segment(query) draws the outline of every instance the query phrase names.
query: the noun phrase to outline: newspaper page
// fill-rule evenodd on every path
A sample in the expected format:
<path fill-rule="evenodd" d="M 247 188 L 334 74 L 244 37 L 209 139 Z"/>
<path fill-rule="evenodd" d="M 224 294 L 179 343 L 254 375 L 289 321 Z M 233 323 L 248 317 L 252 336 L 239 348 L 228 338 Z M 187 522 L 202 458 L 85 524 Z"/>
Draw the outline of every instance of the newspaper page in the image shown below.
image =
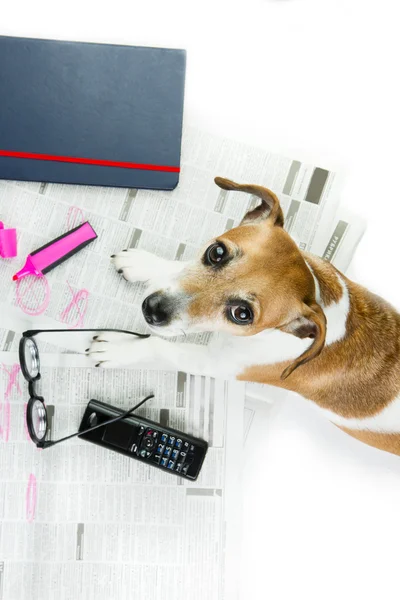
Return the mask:
<path fill-rule="evenodd" d="M 345 208 L 340 206 L 334 220 L 333 226 L 318 240 L 318 245 L 313 252 L 330 262 L 342 272 L 345 273 L 349 266 L 354 255 L 355 251 L 365 232 L 366 226 L 366 220 Z"/>
<path fill-rule="evenodd" d="M 30 441 L 24 421 L 28 392 L 26 383 L 19 370 L 17 353 L 0 352 L 0 393 L 2 398 L 0 480 L 0 599 L 5 600 L 35 598 L 68 600 L 75 598 L 114 600 L 133 598 L 191 597 L 199 600 L 236 598 L 240 533 L 240 452 L 238 444 L 243 434 L 244 384 L 228 383 L 191 375 L 128 369 L 109 371 L 75 366 L 81 357 L 74 355 L 41 354 L 41 372 L 40 393 L 45 398 L 50 420 L 51 439 L 58 439 L 77 430 L 87 402 L 93 397 L 127 410 L 152 391 L 156 396 L 138 410 L 138 414 L 207 440 L 210 446 L 198 480 L 191 482 L 76 438 L 47 450 L 37 450 Z"/>
<path fill-rule="evenodd" d="M 19 371 L 17 353 L 19 327 L 10 324 L 5 308 L 11 309 L 17 320 L 31 321 L 33 326 L 58 326 L 73 329 L 84 327 L 111 327 L 147 332 L 140 308 L 144 290 L 142 284 L 130 284 L 114 271 L 108 256 L 124 248 L 140 248 L 173 260 L 193 259 L 207 240 L 239 224 L 245 213 L 256 205 L 259 200 L 246 194 L 221 190 L 213 182 L 215 175 L 268 186 L 279 196 L 286 219 L 286 228 L 303 250 L 341 257 L 347 240 L 357 238 L 350 226 L 335 233 L 334 225 L 340 184 L 332 171 L 187 127 L 183 134 L 181 182 L 173 192 L 0 181 L 0 219 L 18 230 L 19 258 L 0 262 L 0 343 L 1 359 L 0 382 L 2 462 L 0 500 L 0 600 L 40 596 L 69 598 L 85 594 L 85 598 L 125 598 L 127 591 L 147 589 L 147 598 L 183 597 L 183 590 L 193 598 L 236 598 L 234 569 L 220 569 L 223 559 L 228 566 L 239 554 L 237 521 L 240 454 L 244 438 L 249 440 L 257 409 L 250 404 L 243 413 L 244 385 L 215 382 L 219 419 L 212 419 L 220 447 L 212 438 L 211 449 L 200 480 L 196 484 L 182 485 L 153 469 L 147 473 L 141 465 L 77 440 L 46 451 L 34 451 L 23 425 L 26 386 Z M 52 344 L 46 339 L 42 391 L 54 408 L 51 436 L 63 435 L 77 427 L 86 401 L 92 397 L 127 406 L 128 400 L 153 387 L 157 398 L 142 411 L 152 419 L 162 419 L 162 410 L 169 410 L 170 425 L 201 433 L 197 412 L 210 403 L 211 381 L 186 376 L 185 398 L 188 406 L 178 406 L 179 375 L 125 369 L 112 372 L 83 368 L 77 355 L 59 354 L 56 365 Z M 85 221 L 89 221 L 99 236 L 93 243 L 42 278 L 27 277 L 15 283 L 10 280 L 31 251 Z M 189 340 L 207 344 L 207 332 Z"/>

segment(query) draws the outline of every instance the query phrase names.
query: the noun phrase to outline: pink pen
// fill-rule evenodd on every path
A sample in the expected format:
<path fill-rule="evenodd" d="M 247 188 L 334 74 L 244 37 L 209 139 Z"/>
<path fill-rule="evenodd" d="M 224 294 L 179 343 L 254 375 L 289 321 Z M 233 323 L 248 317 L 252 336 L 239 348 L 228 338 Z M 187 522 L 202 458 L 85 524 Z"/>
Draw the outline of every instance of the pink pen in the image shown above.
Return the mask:
<path fill-rule="evenodd" d="M 27 258 L 24 267 L 12 277 L 14 281 L 18 280 L 28 275 L 34 275 L 40 277 L 72 256 L 91 242 L 98 237 L 89 222 L 86 222 L 57 238 L 31 253 Z"/>

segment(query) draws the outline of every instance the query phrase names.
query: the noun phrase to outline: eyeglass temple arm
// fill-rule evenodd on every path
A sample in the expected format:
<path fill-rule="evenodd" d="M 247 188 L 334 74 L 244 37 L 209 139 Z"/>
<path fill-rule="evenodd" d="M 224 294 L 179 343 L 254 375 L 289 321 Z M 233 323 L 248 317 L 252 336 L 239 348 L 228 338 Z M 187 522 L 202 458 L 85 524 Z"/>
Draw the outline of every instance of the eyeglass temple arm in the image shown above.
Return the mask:
<path fill-rule="evenodd" d="M 154 394 L 150 394 L 139 403 L 132 408 L 121 415 L 112 419 L 105 421 L 105 422 L 89 428 L 83 431 L 80 431 L 55 441 L 48 440 L 43 442 L 44 443 L 38 447 L 45 449 L 54 445 L 72 438 L 89 432 L 105 426 L 123 419 L 129 416 L 133 412 L 142 406 L 145 402 L 152 398 L 154 398 Z"/>
<path fill-rule="evenodd" d="M 32 330 L 28 330 L 22 333 L 22 337 L 32 337 L 37 335 L 41 333 L 61 333 L 65 332 L 69 333 L 76 332 L 111 332 L 122 333 L 132 335 L 143 338 L 147 338 L 150 337 L 150 334 L 143 334 L 127 330 L 123 330 L 110 328 L 103 328 L 99 329 L 58 329 Z"/>

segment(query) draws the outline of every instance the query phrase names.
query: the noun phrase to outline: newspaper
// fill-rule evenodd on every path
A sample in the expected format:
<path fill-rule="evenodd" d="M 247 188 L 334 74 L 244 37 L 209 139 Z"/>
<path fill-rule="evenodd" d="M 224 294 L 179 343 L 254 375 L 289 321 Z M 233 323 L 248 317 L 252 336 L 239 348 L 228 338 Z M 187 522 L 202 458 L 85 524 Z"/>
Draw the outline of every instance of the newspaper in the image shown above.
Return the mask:
<path fill-rule="evenodd" d="M 323 256 L 345 269 L 362 234 L 363 225 L 338 210 L 340 183 L 334 172 L 190 128 L 183 135 L 181 181 L 173 192 L 0 181 L 0 218 L 9 227 L 18 227 L 19 258 L 0 262 L 0 439 L 2 444 L 0 486 L 0 600 L 83 597 L 109 600 L 134 597 L 163 598 L 167 596 L 234 600 L 237 596 L 238 558 L 240 554 L 239 532 L 241 447 L 251 444 L 251 435 L 262 409 L 256 398 L 271 400 L 280 390 L 246 384 L 247 404 L 244 408 L 244 384 L 218 382 L 186 375 L 127 369 L 110 372 L 86 367 L 67 340 L 42 339 L 40 347 L 43 352 L 43 394 L 52 410 L 52 438 L 77 429 L 86 402 L 92 397 L 126 407 L 150 390 L 157 395 L 141 412 L 156 421 L 168 414 L 169 424 L 207 438 L 212 444 L 199 481 L 191 485 L 77 439 L 40 453 L 29 443 L 23 423 L 27 389 L 18 367 L 17 349 L 20 332 L 29 327 L 111 327 L 147 332 L 140 310 L 144 289 L 142 284 L 129 284 L 111 267 L 109 255 L 128 247 L 142 248 L 174 261 L 192 259 L 206 240 L 237 225 L 258 200 L 246 194 L 220 190 L 212 181 L 216 175 L 269 186 L 280 198 L 288 230 L 300 248 Z M 88 219 L 99 236 L 96 241 L 42 278 L 28 277 L 14 284 L 11 280 L 29 252 Z M 207 333 L 188 338 L 204 345 L 211 338 Z M 209 411 L 211 389 L 214 393 L 214 413 Z"/>
<path fill-rule="evenodd" d="M 44 451 L 35 450 L 23 425 L 28 391 L 26 383 L 15 367 L 19 360 L 15 352 L 0 352 L 0 363 L 5 376 L 1 378 L 0 393 L 10 406 L 10 430 L 5 433 L 6 419 L 2 420 L 2 447 L 0 465 L 0 599 L 5 600 L 35 598 L 69 600 L 75 597 L 110 599 L 131 598 L 189 597 L 199 599 L 236 598 L 240 523 L 240 475 L 237 442 L 243 435 L 244 384 L 226 382 L 189 375 L 153 371 L 117 370 L 112 372 L 75 366 L 80 357 L 72 354 L 61 356 L 61 368 L 56 355 L 41 354 L 41 394 L 46 398 L 52 440 L 77 431 L 87 402 L 93 397 L 126 409 L 151 392 L 156 396 L 139 410 L 138 414 L 208 440 L 210 445 L 199 479 L 195 483 L 186 481 L 123 456 L 92 445 L 78 438 Z"/>

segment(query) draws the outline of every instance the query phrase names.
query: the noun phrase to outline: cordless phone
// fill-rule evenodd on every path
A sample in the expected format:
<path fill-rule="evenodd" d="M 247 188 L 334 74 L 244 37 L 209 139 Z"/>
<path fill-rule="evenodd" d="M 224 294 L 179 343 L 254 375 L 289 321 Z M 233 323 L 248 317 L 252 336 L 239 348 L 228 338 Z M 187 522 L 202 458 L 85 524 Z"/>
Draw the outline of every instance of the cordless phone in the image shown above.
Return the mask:
<path fill-rule="evenodd" d="M 208 447 L 207 442 L 171 428 L 132 414 L 124 419 L 82 434 L 80 438 L 156 467 L 190 480 L 196 480 L 202 466 Z M 91 400 L 88 404 L 82 419 L 79 430 L 82 431 L 118 416 L 124 412 L 123 410 L 96 400 Z"/>

